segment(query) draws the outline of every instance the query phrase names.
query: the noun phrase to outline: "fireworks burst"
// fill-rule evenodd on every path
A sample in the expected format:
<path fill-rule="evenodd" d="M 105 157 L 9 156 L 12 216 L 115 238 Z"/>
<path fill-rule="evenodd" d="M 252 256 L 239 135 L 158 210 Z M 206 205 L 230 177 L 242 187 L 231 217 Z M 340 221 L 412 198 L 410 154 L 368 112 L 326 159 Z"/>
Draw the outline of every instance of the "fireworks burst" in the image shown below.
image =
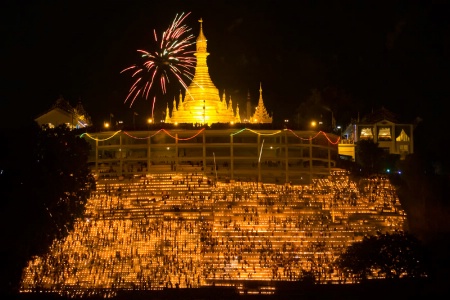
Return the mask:
<path fill-rule="evenodd" d="M 192 79 L 193 75 L 190 70 L 195 67 L 195 61 L 194 52 L 188 49 L 194 42 L 194 36 L 188 33 L 191 29 L 182 23 L 190 13 L 183 14 L 177 15 L 167 30 L 163 32 L 159 43 L 157 33 L 153 29 L 155 44 L 157 49 L 155 51 L 137 50 L 141 55 L 142 61 L 138 64 L 133 65 L 121 71 L 121 73 L 129 71 L 132 72 L 131 77 L 135 79 L 124 102 L 130 102 L 130 108 L 138 97 L 148 98 L 150 92 L 157 84 L 164 95 L 167 91 L 167 86 L 170 82 L 171 77 L 178 81 L 187 90 L 187 86 L 183 78 Z M 152 107 L 152 119 L 156 98 L 154 96 Z"/>

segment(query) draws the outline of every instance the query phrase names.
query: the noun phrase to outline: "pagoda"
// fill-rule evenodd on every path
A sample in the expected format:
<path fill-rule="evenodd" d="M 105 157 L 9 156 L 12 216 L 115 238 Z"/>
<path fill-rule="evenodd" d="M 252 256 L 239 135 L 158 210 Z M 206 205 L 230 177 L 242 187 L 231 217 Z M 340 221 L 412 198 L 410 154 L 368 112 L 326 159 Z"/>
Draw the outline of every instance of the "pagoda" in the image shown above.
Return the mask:
<path fill-rule="evenodd" d="M 239 108 L 236 108 L 237 112 L 235 114 L 231 97 L 227 103 L 223 93 L 222 97 L 219 96 L 219 92 L 210 77 L 207 64 L 207 57 L 209 54 L 207 51 L 207 40 L 203 32 L 202 25 L 202 21 L 200 18 L 200 32 L 196 41 L 196 51 L 195 55 L 197 59 L 194 78 L 186 91 L 184 99 L 180 92 L 179 103 L 174 99 L 171 117 L 166 112 L 166 123 L 184 123 L 201 124 L 224 123 L 240 123 Z"/>
<path fill-rule="evenodd" d="M 262 95 L 262 87 L 260 82 L 260 95 L 258 103 L 258 105 L 256 108 L 255 112 L 250 119 L 251 124 L 252 123 L 272 123 L 273 118 L 269 115 L 264 105 Z"/>

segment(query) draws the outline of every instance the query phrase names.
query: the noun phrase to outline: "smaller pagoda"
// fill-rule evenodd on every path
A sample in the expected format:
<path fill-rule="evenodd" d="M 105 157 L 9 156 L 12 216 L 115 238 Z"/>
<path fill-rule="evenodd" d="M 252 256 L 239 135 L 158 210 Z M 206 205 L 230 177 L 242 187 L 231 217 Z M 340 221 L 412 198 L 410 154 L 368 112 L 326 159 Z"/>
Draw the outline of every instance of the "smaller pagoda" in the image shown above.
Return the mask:
<path fill-rule="evenodd" d="M 251 123 L 272 123 L 273 119 L 268 113 L 264 105 L 262 95 L 262 87 L 260 82 L 260 95 L 257 107 L 256 108 L 255 112 L 252 116 L 250 120 Z"/>

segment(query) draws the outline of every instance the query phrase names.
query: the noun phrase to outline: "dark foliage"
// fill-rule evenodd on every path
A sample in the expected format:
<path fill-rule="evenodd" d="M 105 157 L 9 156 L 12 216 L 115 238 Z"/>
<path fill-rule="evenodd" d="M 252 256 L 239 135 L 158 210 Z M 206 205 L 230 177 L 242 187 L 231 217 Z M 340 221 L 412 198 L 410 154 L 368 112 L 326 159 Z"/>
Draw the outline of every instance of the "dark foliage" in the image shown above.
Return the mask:
<path fill-rule="evenodd" d="M 88 196 L 95 183 L 89 171 L 87 164 L 89 145 L 73 131 L 64 126 L 52 129 L 46 128 L 42 130 L 33 123 L 28 126 L 8 133 L 3 133 L 2 140 L 7 142 L 7 147 L 2 149 L 0 164 L 1 225 L 6 242 L 2 243 L 0 256 L 2 260 L 1 287 L 2 292 L 14 292 L 18 287 L 20 281 L 21 271 L 31 257 L 45 253 L 54 239 L 64 238 L 72 227 L 77 217 L 82 216 Z"/>
<path fill-rule="evenodd" d="M 346 249 L 346 251 L 336 260 L 336 265 L 347 277 L 352 276 L 361 279 L 366 279 L 375 276 L 380 276 L 386 278 L 421 278 L 429 275 L 429 266 L 427 260 L 427 255 L 425 249 L 418 239 L 411 235 L 403 232 L 396 232 L 391 234 L 385 234 L 379 233 L 375 236 L 367 236 L 360 242 L 355 243 Z"/>
<path fill-rule="evenodd" d="M 375 173 L 381 173 L 383 170 L 383 163 L 385 160 L 385 154 L 382 149 L 378 147 L 378 143 L 376 143 L 372 140 L 361 140 L 356 143 L 355 156 L 356 154 L 356 160 L 360 166 L 363 174 L 368 175 Z"/>
<path fill-rule="evenodd" d="M 393 178 L 397 188 L 397 192 L 401 203 L 407 214 L 409 231 L 424 243 L 431 253 L 433 277 L 441 282 L 443 286 L 447 286 L 450 279 L 448 269 L 450 265 L 450 224 L 450 158 L 448 151 L 450 144 L 450 137 L 442 132 L 439 128 L 445 128 L 448 118 L 445 111 L 441 110 L 437 115 L 432 118 L 420 120 L 414 132 L 414 154 L 409 155 L 400 165 L 402 173 Z"/>

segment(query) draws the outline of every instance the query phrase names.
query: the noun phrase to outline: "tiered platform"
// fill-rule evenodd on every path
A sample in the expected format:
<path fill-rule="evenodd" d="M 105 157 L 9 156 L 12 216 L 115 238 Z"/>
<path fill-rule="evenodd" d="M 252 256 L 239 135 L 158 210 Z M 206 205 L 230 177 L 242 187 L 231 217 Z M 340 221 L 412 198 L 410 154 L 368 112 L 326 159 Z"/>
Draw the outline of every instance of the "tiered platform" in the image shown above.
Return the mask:
<path fill-rule="evenodd" d="M 248 282 L 258 282 L 258 292 L 272 293 L 276 281 L 297 281 L 308 275 L 313 275 L 319 283 L 349 282 L 332 264 L 348 245 L 378 231 L 387 232 L 403 229 L 406 218 L 393 188 L 386 178 L 376 177 L 354 183 L 345 171 L 335 171 L 328 178 L 315 180 L 310 186 L 292 186 L 243 182 L 214 182 L 198 173 L 185 174 L 169 173 L 125 179 L 102 179 L 97 182 L 97 190 L 88 201 L 85 217 L 77 222 L 74 230 L 63 241 L 55 241 L 48 255 L 33 259 L 23 273 L 22 292 L 28 292 L 39 289 L 75 294 L 101 292 L 111 296 L 116 290 L 156 290 L 166 288 L 193 288 L 209 286 L 234 286 L 239 290 Z"/>

